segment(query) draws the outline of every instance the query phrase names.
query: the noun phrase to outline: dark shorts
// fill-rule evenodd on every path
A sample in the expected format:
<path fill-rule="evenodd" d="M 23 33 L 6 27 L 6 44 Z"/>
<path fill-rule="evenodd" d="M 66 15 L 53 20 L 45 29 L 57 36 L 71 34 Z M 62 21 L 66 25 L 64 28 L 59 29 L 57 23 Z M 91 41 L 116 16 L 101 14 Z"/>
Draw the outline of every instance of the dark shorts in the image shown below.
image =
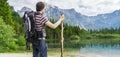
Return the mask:
<path fill-rule="evenodd" d="M 46 40 L 40 39 L 42 40 L 38 40 L 36 44 L 32 44 L 33 52 L 33 57 L 47 57 L 47 45 L 45 41 Z"/>

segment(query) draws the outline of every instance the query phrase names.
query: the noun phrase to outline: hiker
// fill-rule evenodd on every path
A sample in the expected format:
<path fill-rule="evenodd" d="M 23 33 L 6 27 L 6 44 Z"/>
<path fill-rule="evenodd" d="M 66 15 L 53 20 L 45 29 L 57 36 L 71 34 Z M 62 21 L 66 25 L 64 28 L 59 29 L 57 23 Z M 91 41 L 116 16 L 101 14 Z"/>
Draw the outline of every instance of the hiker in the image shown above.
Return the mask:
<path fill-rule="evenodd" d="M 55 23 L 54 24 L 50 22 L 46 16 L 44 15 L 45 9 L 45 3 L 43 2 L 37 2 L 36 7 L 36 9 L 35 20 L 36 18 L 35 23 L 36 27 L 35 28 L 37 31 L 38 37 L 37 42 L 38 40 L 37 44 L 32 44 L 33 52 L 33 57 L 47 57 L 47 46 L 45 40 L 46 34 L 44 26 L 46 25 L 51 28 L 54 29 L 60 25 L 60 24 L 64 19 L 64 15 L 63 14 L 61 15 L 60 16 L 59 20 Z M 41 31 L 43 32 L 38 32 Z M 41 36 L 42 36 L 42 37 L 41 38 Z"/>

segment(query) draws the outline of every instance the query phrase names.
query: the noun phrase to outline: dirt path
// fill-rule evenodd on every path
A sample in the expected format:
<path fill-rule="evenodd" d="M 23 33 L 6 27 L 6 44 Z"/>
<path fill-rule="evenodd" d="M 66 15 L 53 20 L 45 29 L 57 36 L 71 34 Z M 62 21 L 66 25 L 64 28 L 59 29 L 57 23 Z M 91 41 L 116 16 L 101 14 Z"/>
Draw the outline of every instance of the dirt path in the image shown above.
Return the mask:
<path fill-rule="evenodd" d="M 32 57 L 32 55 L 31 54 L 23 53 L 0 53 L 0 57 Z"/>

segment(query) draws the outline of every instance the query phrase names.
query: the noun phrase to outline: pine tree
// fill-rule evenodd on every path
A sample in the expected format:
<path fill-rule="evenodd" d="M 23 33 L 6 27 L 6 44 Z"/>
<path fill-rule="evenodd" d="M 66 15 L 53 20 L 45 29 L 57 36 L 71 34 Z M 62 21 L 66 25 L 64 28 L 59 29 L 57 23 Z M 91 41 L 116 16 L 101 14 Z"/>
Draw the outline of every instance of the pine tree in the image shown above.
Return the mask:
<path fill-rule="evenodd" d="M 12 21 L 14 24 L 14 30 L 16 31 L 17 35 L 23 34 L 24 33 L 24 29 L 22 19 L 19 15 L 18 13 L 13 11 L 12 14 Z"/>
<path fill-rule="evenodd" d="M 4 17 L 3 18 L 3 20 L 6 24 L 13 25 L 12 22 L 12 16 L 10 7 L 7 1 L 8 0 L 0 0 L 0 16 Z"/>

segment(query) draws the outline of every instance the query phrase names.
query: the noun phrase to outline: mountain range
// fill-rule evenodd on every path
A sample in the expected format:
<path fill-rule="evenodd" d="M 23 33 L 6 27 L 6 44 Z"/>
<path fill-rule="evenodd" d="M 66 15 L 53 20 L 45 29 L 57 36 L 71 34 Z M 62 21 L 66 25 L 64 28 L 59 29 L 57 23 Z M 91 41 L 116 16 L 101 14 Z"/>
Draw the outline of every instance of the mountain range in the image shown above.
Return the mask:
<path fill-rule="evenodd" d="M 120 10 L 117 10 L 111 13 L 101 14 L 100 14 L 96 16 L 87 16 L 80 14 L 82 13 L 77 12 L 73 9 L 61 9 L 56 6 L 47 5 L 47 6 L 45 14 L 49 17 L 47 18 L 53 18 L 57 20 L 58 20 L 60 14 L 63 13 L 64 13 L 65 17 L 65 22 L 66 22 L 71 25 L 76 25 L 80 27 L 80 28 L 89 29 L 95 29 L 110 28 L 116 28 L 120 27 Z M 23 8 L 17 11 L 20 15 L 21 16 L 23 16 L 23 13 L 26 11 L 30 11 L 31 9 L 27 7 L 23 7 Z"/>

